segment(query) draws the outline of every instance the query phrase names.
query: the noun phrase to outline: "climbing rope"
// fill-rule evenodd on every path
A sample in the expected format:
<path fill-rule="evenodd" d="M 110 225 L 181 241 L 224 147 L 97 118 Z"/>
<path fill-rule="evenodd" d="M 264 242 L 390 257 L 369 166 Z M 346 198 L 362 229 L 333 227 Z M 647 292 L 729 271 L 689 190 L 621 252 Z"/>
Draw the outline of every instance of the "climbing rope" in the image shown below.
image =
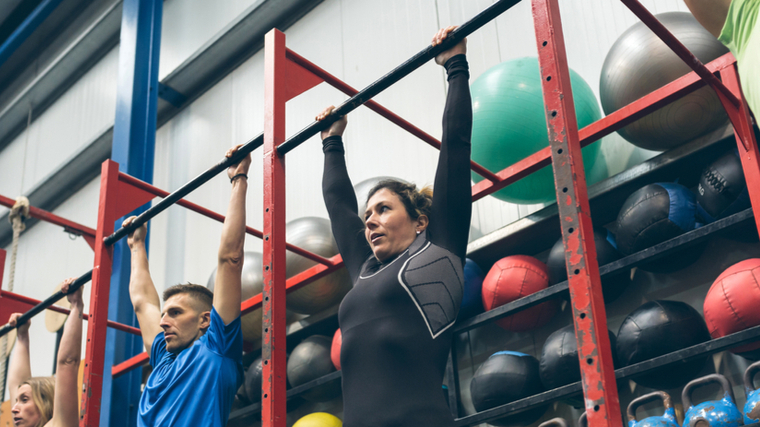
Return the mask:
<path fill-rule="evenodd" d="M 13 290 L 15 275 L 15 271 L 19 240 L 21 232 L 25 230 L 25 221 L 29 218 L 30 206 L 27 197 L 19 196 L 10 211 L 9 218 L 12 226 L 13 236 L 11 251 L 11 256 L 7 289 L 11 293 Z M 0 396 L 4 396 L 6 385 L 6 366 L 7 360 L 6 356 L 8 348 L 7 335 L 1 338 L 0 347 Z"/>

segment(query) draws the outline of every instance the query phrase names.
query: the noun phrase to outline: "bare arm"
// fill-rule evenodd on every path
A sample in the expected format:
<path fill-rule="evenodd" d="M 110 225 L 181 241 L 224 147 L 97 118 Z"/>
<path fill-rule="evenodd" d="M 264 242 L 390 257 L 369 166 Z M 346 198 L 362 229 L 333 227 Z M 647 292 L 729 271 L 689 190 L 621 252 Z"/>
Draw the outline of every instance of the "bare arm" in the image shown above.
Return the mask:
<path fill-rule="evenodd" d="M 31 377 L 29 337 L 28 331 L 30 324 L 30 320 L 17 329 L 17 339 L 8 368 L 7 379 L 11 405 L 15 404 L 17 390 L 20 384 Z M 23 313 L 15 313 L 10 316 L 9 325 L 15 326 L 18 318 Z"/>
<path fill-rule="evenodd" d="M 131 271 L 129 288 L 130 296 L 140 327 L 146 351 L 150 352 L 154 338 L 162 331 L 160 324 L 161 316 L 159 296 L 150 275 L 149 266 L 145 244 L 145 237 L 147 233 L 147 226 L 143 225 L 128 236 L 128 243 L 131 253 Z M 136 217 L 130 217 L 124 221 L 123 226 L 130 224 Z"/>
<path fill-rule="evenodd" d="M 214 289 L 213 306 L 226 325 L 240 316 L 241 294 L 241 279 L 244 255 L 244 247 L 246 222 L 246 195 L 248 184 L 246 175 L 252 159 L 249 154 L 242 161 L 228 169 L 228 176 L 232 181 L 232 189 L 226 217 L 223 226 L 221 240 L 218 255 L 218 266 Z M 232 157 L 240 145 L 226 152 L 226 157 Z"/>
<path fill-rule="evenodd" d="M 78 401 L 77 378 L 81 356 L 82 322 L 83 304 L 81 286 L 77 291 L 67 296 L 71 306 L 71 311 L 66 321 L 59 347 L 57 359 L 57 366 L 55 378 L 55 391 L 53 417 L 47 425 L 66 427 L 78 427 Z M 65 294 L 69 287 L 74 281 L 74 277 L 65 281 L 61 289 Z"/>
<path fill-rule="evenodd" d="M 731 0 L 683 0 L 698 22 L 706 29 L 717 38 L 719 37 L 727 17 Z"/>

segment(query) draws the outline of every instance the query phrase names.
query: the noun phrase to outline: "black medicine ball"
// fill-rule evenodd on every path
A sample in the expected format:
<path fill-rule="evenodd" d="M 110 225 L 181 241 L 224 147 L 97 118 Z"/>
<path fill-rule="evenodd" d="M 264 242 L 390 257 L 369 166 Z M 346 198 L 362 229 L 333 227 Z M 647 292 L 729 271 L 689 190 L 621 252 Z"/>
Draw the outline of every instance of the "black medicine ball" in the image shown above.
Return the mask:
<path fill-rule="evenodd" d="M 502 351 L 493 354 L 476 370 L 470 385 L 470 389 L 474 408 L 479 412 L 509 403 L 544 391 L 539 375 L 539 362 L 533 357 L 523 353 L 508 351 Z M 548 406 L 544 406 L 525 411 L 496 420 L 489 421 L 489 424 L 500 426 L 526 426 L 538 420 L 545 412 Z"/>
<path fill-rule="evenodd" d="M 691 306 L 683 302 L 664 300 L 658 300 L 645 303 L 627 316 L 621 325 L 617 337 L 616 349 L 619 362 L 624 367 L 711 340 L 706 323 L 700 314 Z M 669 365 L 646 374 L 632 378 L 637 384 L 654 389 L 669 389 L 685 385 L 701 371 L 707 360 L 707 356 L 688 362 Z"/>
<path fill-rule="evenodd" d="M 296 387 L 324 376 L 336 370 L 330 357 L 332 341 L 331 337 L 319 335 L 314 335 L 305 339 L 293 349 L 287 363 L 287 378 L 292 386 Z M 338 396 L 341 390 L 340 381 L 332 381 L 313 388 L 302 394 L 305 399 L 314 402 L 325 402 Z"/>
<path fill-rule="evenodd" d="M 547 338 L 543 347 L 540 361 L 539 374 L 544 387 L 549 390 L 573 383 L 581 380 L 580 364 L 578 356 L 577 343 L 573 325 L 569 325 L 554 332 Z M 613 349 L 613 363 L 617 368 L 616 351 L 616 339 L 614 334 L 608 330 L 611 348 Z"/>
<path fill-rule="evenodd" d="M 561 237 L 551 249 L 546 263 L 550 277 L 550 284 L 553 285 L 567 280 L 567 271 L 565 263 L 565 250 Z M 608 234 L 605 229 L 594 229 L 594 238 L 597 255 L 597 262 L 600 267 L 620 259 L 622 256 L 607 238 Z M 618 298 L 630 283 L 630 270 L 626 269 L 625 271 L 609 276 L 602 278 L 603 295 L 605 303 L 611 302 Z"/>
<path fill-rule="evenodd" d="M 696 199 L 698 206 L 698 214 L 703 221 L 708 223 L 741 211 L 750 207 L 750 201 L 745 179 L 738 151 L 734 149 L 720 157 L 703 170 L 698 185 Z"/>

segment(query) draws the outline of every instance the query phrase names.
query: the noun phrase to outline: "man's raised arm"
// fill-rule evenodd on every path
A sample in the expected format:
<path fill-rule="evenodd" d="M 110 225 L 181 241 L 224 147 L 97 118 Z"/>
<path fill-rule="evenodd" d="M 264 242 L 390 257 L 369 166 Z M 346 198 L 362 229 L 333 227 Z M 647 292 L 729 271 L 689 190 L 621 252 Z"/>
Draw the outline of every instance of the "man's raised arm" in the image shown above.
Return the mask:
<path fill-rule="evenodd" d="M 131 253 L 131 271 L 129 288 L 130 296 L 140 327 L 146 351 L 150 352 L 154 338 L 162 331 L 160 324 L 161 318 L 160 299 L 150 275 L 145 240 L 147 233 L 147 225 L 143 225 L 131 233 L 128 238 L 128 243 Z M 124 220 L 123 226 L 127 226 L 134 220 L 134 216 Z"/>
<path fill-rule="evenodd" d="M 220 246 L 218 253 L 218 265 L 214 289 L 213 305 L 225 324 L 229 324 L 240 315 L 241 295 L 241 278 L 244 256 L 244 247 L 246 223 L 246 194 L 248 185 L 247 176 L 251 161 L 250 154 L 237 164 L 230 167 L 227 172 L 231 181 L 232 189 L 226 217 L 223 226 Z M 226 153 L 227 158 L 232 156 L 240 146 L 237 146 Z"/>

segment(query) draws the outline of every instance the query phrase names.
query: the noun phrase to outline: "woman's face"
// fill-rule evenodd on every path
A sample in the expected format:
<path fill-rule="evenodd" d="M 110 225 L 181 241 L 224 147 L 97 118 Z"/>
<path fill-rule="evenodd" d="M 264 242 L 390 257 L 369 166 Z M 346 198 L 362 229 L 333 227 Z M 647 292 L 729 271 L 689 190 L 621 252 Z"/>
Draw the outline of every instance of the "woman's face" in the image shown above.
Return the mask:
<path fill-rule="evenodd" d="M 32 389 L 28 384 L 24 384 L 18 388 L 16 400 L 12 408 L 14 427 L 18 427 L 22 426 L 27 427 L 32 427 L 37 425 L 40 421 L 41 415 L 32 398 Z"/>
<path fill-rule="evenodd" d="M 427 217 L 421 216 L 416 220 L 411 219 L 399 197 L 387 188 L 383 188 L 373 194 L 367 203 L 367 209 L 364 214 L 365 224 L 365 236 L 376 258 L 382 262 L 394 257 L 408 248 L 416 237 L 418 231 L 423 231 L 427 224 Z"/>

